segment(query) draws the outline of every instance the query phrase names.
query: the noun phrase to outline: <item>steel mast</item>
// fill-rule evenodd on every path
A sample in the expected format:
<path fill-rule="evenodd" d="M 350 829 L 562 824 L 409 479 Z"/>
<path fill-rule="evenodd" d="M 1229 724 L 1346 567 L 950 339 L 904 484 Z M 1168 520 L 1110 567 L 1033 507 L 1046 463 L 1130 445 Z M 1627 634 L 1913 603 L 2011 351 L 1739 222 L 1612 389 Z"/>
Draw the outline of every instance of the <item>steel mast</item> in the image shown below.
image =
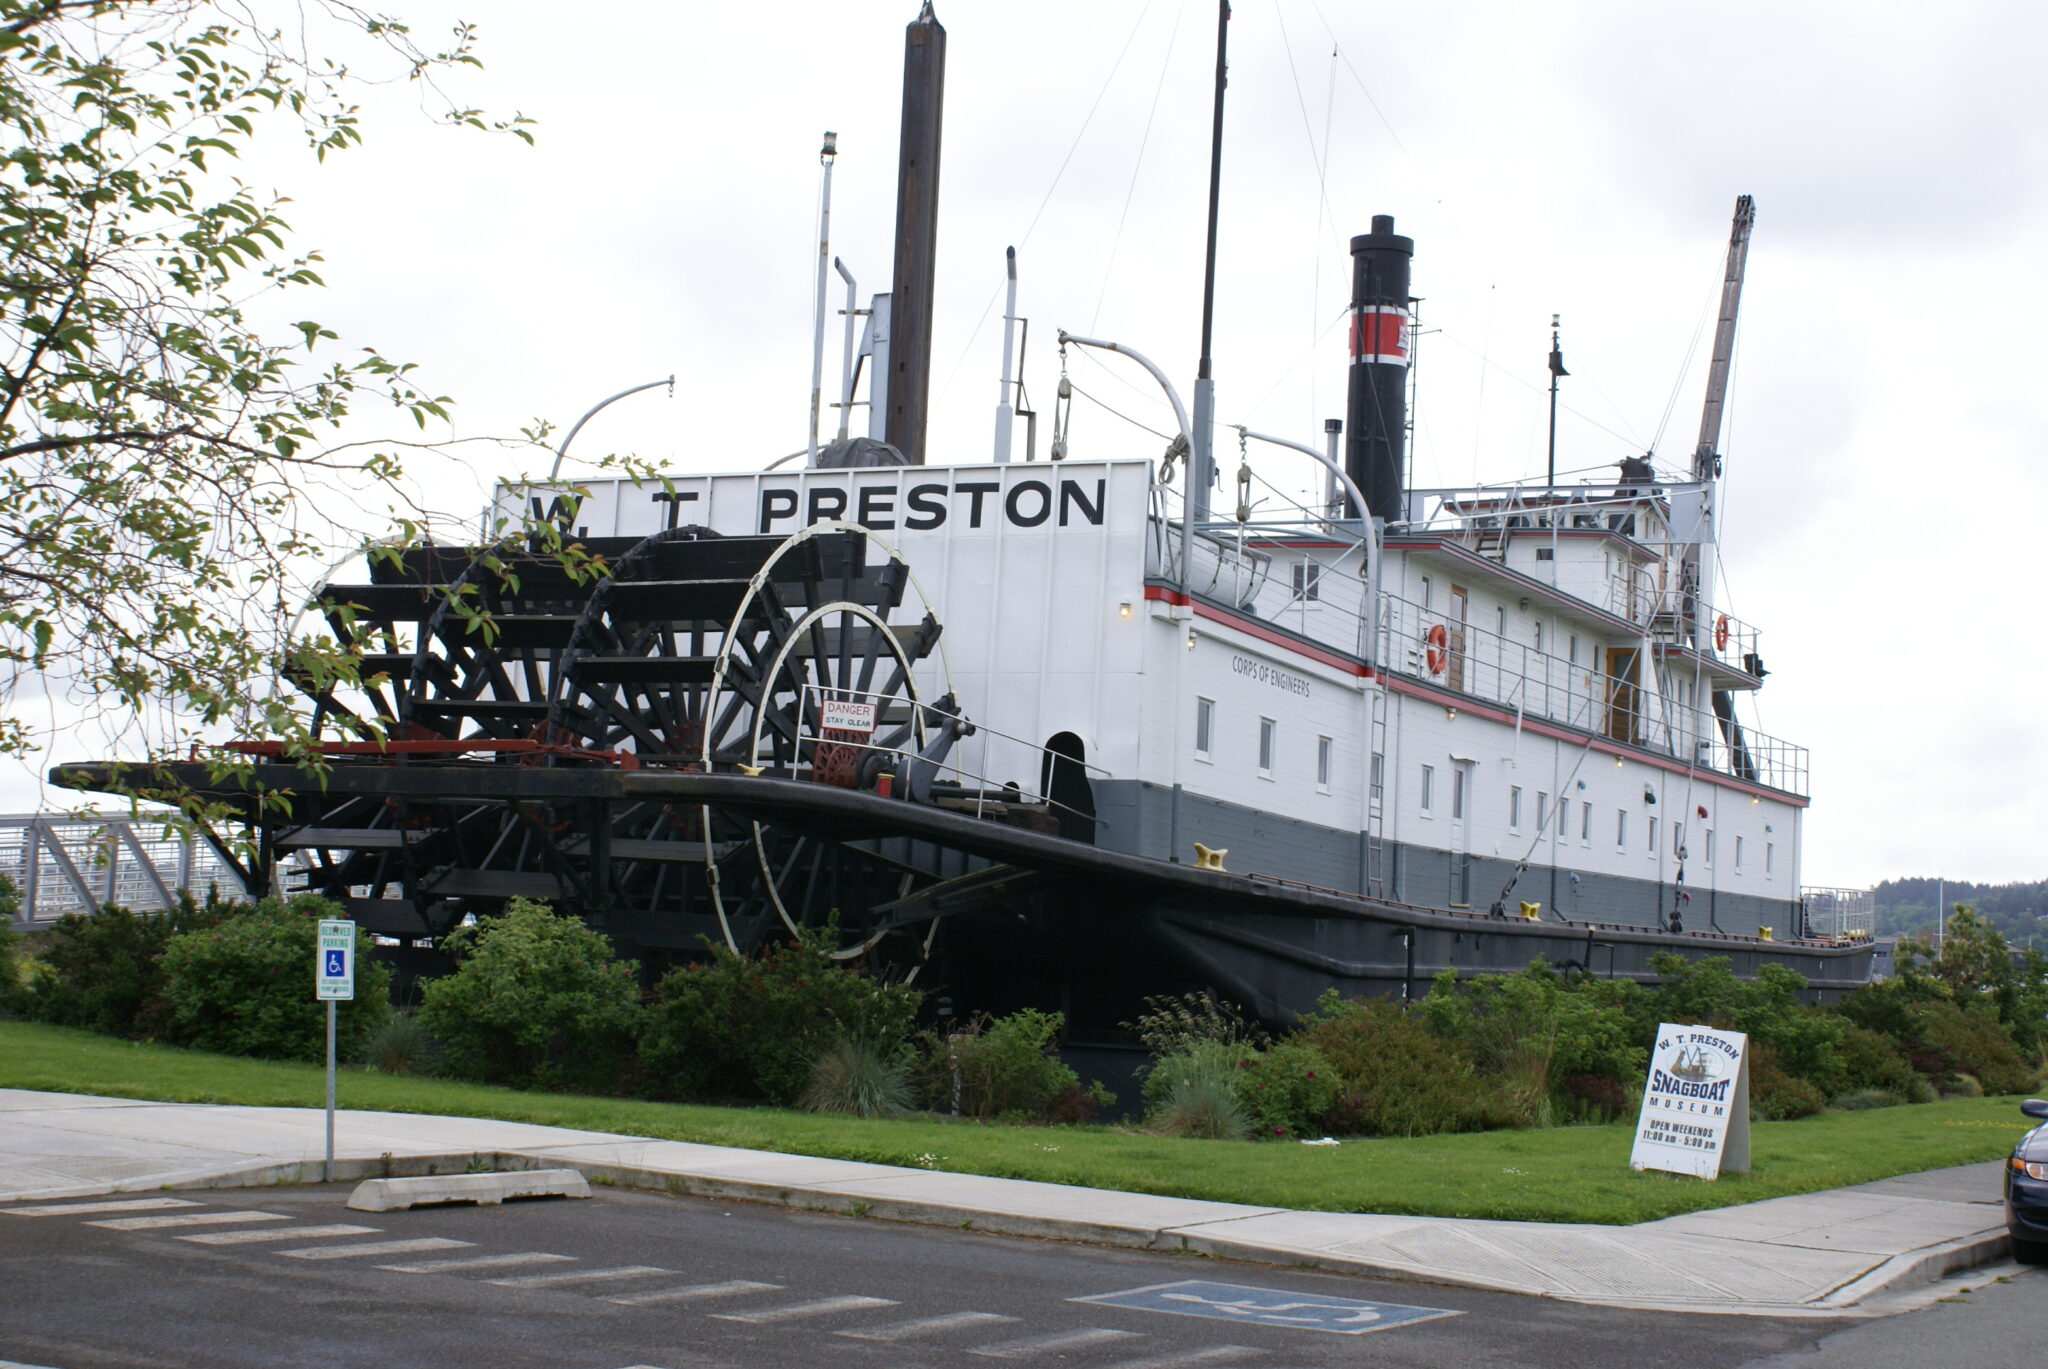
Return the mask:
<path fill-rule="evenodd" d="M 1215 469 L 1212 449 L 1214 401 L 1211 348 L 1214 303 L 1225 89 L 1227 85 L 1227 32 L 1231 12 L 1228 0 L 1219 0 L 1204 287 L 1198 371 L 1193 393 L 1191 447 L 1185 496 L 1188 522 L 1196 525 L 1208 518 Z"/>

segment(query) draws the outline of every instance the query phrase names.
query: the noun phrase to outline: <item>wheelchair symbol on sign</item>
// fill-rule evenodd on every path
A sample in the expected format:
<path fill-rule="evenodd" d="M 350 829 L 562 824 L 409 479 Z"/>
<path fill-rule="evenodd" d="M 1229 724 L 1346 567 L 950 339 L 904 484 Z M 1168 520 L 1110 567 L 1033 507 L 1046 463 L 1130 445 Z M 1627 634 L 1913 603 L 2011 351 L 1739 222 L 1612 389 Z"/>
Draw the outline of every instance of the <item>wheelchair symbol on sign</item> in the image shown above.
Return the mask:
<path fill-rule="evenodd" d="M 345 952 L 338 950 L 330 950 L 325 953 L 325 967 L 324 974 L 328 977 L 337 978 L 344 977 L 346 973 L 345 964 Z"/>

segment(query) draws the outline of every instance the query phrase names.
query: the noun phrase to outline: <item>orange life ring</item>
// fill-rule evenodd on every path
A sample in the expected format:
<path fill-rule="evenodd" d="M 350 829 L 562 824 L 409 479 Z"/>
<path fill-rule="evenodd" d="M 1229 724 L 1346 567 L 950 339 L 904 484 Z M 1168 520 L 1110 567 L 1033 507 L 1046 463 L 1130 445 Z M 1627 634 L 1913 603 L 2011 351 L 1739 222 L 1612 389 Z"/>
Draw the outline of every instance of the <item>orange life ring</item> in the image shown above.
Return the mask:
<path fill-rule="evenodd" d="M 1433 674 L 1441 674 L 1445 668 L 1448 656 L 1448 636 L 1445 626 L 1440 623 L 1430 627 L 1424 636 L 1427 668 Z"/>
<path fill-rule="evenodd" d="M 1730 635 L 1729 622 L 1726 614 L 1719 614 L 1716 619 L 1713 636 L 1716 651 L 1725 650 Z"/>

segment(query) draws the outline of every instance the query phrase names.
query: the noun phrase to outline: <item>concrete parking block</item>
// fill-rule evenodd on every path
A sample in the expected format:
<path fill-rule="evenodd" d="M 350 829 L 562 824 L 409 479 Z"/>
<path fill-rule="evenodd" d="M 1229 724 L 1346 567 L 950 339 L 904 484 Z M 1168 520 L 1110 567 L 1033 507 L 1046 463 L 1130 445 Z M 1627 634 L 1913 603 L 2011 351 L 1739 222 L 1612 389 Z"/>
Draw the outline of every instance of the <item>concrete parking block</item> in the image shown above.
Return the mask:
<path fill-rule="evenodd" d="M 577 1169 L 556 1169 L 369 1179 L 357 1185 L 346 1203 L 350 1210 L 383 1212 L 454 1203 L 497 1205 L 509 1200 L 548 1198 L 589 1198 L 589 1183 Z"/>

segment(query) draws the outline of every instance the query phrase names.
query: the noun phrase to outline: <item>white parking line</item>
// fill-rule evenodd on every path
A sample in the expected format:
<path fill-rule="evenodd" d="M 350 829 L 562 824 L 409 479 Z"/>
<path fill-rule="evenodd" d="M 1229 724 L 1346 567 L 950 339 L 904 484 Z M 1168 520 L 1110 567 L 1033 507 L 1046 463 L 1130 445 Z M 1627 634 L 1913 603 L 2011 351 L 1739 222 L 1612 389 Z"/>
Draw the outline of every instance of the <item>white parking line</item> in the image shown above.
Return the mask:
<path fill-rule="evenodd" d="M 518 1276 L 486 1281 L 494 1285 L 518 1288 L 543 1288 L 576 1283 L 629 1279 L 658 1275 L 670 1275 L 678 1272 L 667 1268 L 643 1266 L 623 1266 L 607 1268 L 575 1270 L 548 1274 Z"/>
<path fill-rule="evenodd" d="M 281 1229 L 273 1228 L 195 1234 L 176 1237 L 180 1241 L 209 1245 L 230 1245 L 377 1233 L 381 1229 L 351 1224 L 332 1224 Z"/>
<path fill-rule="evenodd" d="M 119 1231 L 136 1231 L 214 1225 L 224 1225 L 291 1220 L 290 1215 L 256 1211 L 236 1211 L 217 1213 L 189 1213 L 169 1215 L 120 1218 L 86 1222 L 87 1226 Z"/>
<path fill-rule="evenodd" d="M 1140 1337 L 1140 1333 L 1102 1328 L 1084 1328 L 1074 1331 L 1057 1333 L 971 1348 L 967 1353 L 994 1358 L 1026 1358 L 1034 1355 L 1086 1348 Z"/>
<path fill-rule="evenodd" d="M 49 1369 L 49 1366 L 35 1366 L 12 1361 L 0 1361 L 0 1369 Z"/>
<path fill-rule="evenodd" d="M 383 1265 L 378 1268 L 396 1272 L 417 1273 L 455 1272 L 509 1267 L 574 1260 L 572 1256 L 539 1252 L 522 1252 L 507 1254 L 448 1258 L 403 1264 Z"/>
<path fill-rule="evenodd" d="M 0 1210 L 6 1215 L 37 1217 L 129 1211 L 142 1211 L 201 1206 L 197 1201 L 172 1198 L 155 1197 L 114 1201 L 74 1202 L 44 1204 Z M 0 1369 L 7 1369 L 8 1362 L 0 1362 Z"/>
<path fill-rule="evenodd" d="M 678 1287 L 609 1297 L 604 1300 L 623 1305 L 636 1306 L 732 1296 L 751 1293 L 782 1290 L 782 1285 L 746 1280 L 731 1280 L 722 1282 Z"/>
<path fill-rule="evenodd" d="M 714 1318 L 753 1324 L 770 1324 L 863 1309 L 897 1305 L 895 1300 L 858 1295 L 844 1295 L 743 1313 L 711 1314 Z"/>
<path fill-rule="evenodd" d="M 445 1238 L 417 1238 L 413 1239 L 316 1247 L 276 1252 L 283 1256 L 313 1260 L 322 1260 L 410 1253 L 418 1251 L 471 1247 L 476 1243 Z"/>
<path fill-rule="evenodd" d="M 1102 1369 L 1179 1369 L 1183 1366 L 1207 1365 L 1261 1356 L 1268 1352 L 1261 1349 L 1231 1345 L 1222 1345 L 1117 1362 Z"/>
<path fill-rule="evenodd" d="M 1012 1316 L 972 1311 L 962 1311 L 864 1329 L 844 1330 L 834 1333 L 843 1337 L 885 1342 L 893 1342 L 970 1327 L 1016 1322 L 1020 1319 Z"/>

